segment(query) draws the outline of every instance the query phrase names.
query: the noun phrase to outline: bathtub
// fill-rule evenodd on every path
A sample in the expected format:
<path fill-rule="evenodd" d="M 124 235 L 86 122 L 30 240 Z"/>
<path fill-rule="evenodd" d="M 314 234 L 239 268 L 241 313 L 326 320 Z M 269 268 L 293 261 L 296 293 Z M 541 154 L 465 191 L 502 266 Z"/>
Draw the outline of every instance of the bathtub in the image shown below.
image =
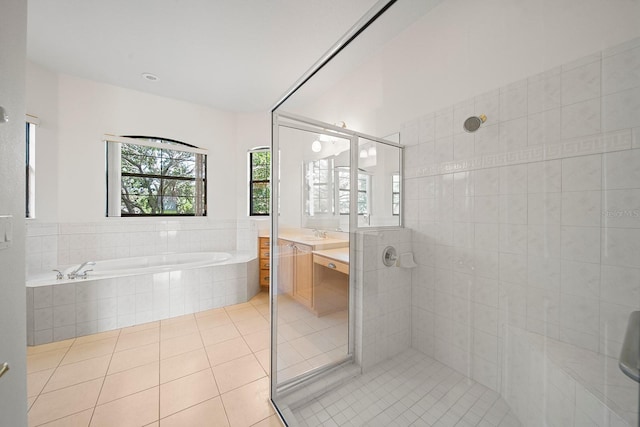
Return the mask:
<path fill-rule="evenodd" d="M 29 345 L 37 345 L 149 322 L 245 302 L 259 291 L 258 263 L 255 254 L 240 252 L 203 252 L 197 253 L 170 254 L 96 261 L 85 278 L 68 279 L 66 274 L 77 268 L 79 264 L 60 267 L 65 274 L 63 279 L 57 281 L 55 272 L 48 272 L 29 277 L 26 282 L 27 302 L 27 341 Z"/>
<path fill-rule="evenodd" d="M 167 254 L 124 258 L 96 261 L 94 265 L 81 269 L 88 270 L 85 278 L 68 279 L 68 274 L 78 268 L 80 264 L 60 266 L 56 269 L 63 273 L 63 279 L 56 279 L 56 271 L 47 272 L 32 276 L 27 279 L 27 287 L 34 287 L 60 284 L 80 280 L 91 280 L 114 277 L 136 275 L 202 267 L 213 265 L 220 265 L 228 262 L 233 263 L 243 260 L 242 254 L 233 254 L 226 252 L 199 252 L 195 253 Z"/>

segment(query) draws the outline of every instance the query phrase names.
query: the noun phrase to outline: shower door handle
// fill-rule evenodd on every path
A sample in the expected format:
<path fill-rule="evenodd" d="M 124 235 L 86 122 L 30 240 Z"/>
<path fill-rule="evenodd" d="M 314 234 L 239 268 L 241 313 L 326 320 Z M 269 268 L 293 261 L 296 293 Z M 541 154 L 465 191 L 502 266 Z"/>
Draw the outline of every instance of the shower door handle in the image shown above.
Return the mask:
<path fill-rule="evenodd" d="M 6 362 L 5 362 L 0 365 L 0 377 L 2 377 L 8 370 L 9 372 L 9 364 Z"/>

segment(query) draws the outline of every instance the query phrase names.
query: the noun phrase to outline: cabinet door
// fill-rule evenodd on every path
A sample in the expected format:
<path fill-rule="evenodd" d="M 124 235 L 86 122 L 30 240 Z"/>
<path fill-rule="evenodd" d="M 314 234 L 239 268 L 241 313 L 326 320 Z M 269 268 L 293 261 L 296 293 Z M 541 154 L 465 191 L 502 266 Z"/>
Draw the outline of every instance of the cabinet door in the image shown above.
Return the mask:
<path fill-rule="evenodd" d="M 309 307 L 313 307 L 313 262 L 312 247 L 300 244 L 296 244 L 295 259 L 294 294 L 298 299 Z"/>
<path fill-rule="evenodd" d="M 293 294 L 294 270 L 294 250 L 292 242 L 286 240 L 278 239 L 278 289 L 279 293 Z"/>

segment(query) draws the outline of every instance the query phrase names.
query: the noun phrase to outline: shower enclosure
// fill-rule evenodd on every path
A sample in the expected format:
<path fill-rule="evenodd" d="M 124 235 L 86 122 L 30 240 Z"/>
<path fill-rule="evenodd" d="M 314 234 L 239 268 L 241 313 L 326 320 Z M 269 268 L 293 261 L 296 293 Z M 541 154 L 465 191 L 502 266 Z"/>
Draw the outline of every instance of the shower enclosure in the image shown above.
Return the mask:
<path fill-rule="evenodd" d="M 286 425 L 591 426 L 638 426 L 638 330 L 632 326 L 640 306 L 640 3 L 623 0 L 571 0 L 530 2 L 453 0 L 431 1 L 379 1 L 285 96 L 273 110 L 272 318 L 271 399 Z M 394 256 L 382 257 L 389 246 Z"/>

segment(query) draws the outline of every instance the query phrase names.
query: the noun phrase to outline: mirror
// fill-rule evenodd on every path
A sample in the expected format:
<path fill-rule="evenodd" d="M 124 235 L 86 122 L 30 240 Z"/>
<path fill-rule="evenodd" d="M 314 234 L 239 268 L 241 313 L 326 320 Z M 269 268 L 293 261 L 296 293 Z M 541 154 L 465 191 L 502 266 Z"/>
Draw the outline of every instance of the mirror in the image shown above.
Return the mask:
<path fill-rule="evenodd" d="M 349 158 L 349 140 L 333 138 L 327 135 L 320 134 L 311 144 L 311 155 L 303 160 L 302 165 L 303 176 L 302 211 L 301 226 L 306 228 L 342 231 L 348 230 L 349 198 L 350 189 Z M 400 226 L 400 191 L 401 149 L 364 138 L 358 138 L 358 196 L 357 200 L 358 227 Z M 399 138 L 396 134 L 384 139 L 394 142 Z"/>

